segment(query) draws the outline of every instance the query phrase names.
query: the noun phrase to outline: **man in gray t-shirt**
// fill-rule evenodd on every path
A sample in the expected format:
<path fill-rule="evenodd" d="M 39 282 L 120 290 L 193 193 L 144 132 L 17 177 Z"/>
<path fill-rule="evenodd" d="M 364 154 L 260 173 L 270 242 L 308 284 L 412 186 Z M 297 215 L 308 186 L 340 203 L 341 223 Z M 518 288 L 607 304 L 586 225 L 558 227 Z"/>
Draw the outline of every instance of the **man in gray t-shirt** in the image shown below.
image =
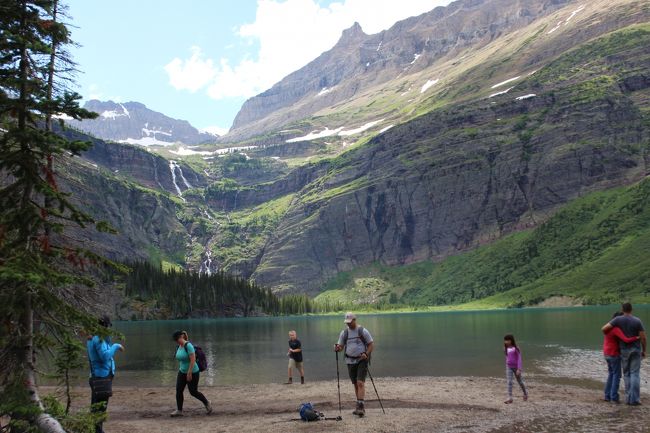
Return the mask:
<path fill-rule="evenodd" d="M 374 342 L 372 337 L 368 330 L 356 324 L 356 316 L 352 313 L 347 313 L 345 317 L 345 323 L 347 328 L 340 333 L 338 341 L 335 347 L 335 351 L 339 352 L 344 351 L 348 372 L 351 380 L 354 385 L 357 399 L 356 410 L 352 413 L 359 416 L 365 416 L 364 400 L 365 396 L 365 381 L 368 370 L 368 363 L 370 355 L 374 347 Z"/>
<path fill-rule="evenodd" d="M 617 327 L 621 329 L 626 337 L 639 337 L 639 340 L 633 343 L 628 343 L 620 342 L 621 361 L 625 385 L 626 403 L 629 405 L 640 405 L 640 373 L 641 359 L 646 356 L 646 335 L 642 321 L 638 318 L 632 315 L 632 306 L 629 302 L 622 305 L 623 315 L 614 318 L 602 328 L 603 332 L 609 332 L 613 327 Z"/>

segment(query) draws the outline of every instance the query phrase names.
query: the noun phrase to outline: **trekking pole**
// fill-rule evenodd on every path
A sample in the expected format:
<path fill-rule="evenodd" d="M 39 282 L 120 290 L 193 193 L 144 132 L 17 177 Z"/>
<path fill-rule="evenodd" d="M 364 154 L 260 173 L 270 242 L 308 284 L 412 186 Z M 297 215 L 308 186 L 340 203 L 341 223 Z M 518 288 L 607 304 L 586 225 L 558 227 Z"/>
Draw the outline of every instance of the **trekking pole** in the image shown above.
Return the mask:
<path fill-rule="evenodd" d="M 338 351 L 335 352 L 336 356 L 336 365 L 337 377 L 338 397 L 339 413 L 340 413 L 339 417 L 341 416 L 342 412 L 341 403 L 340 384 L 339 363 L 339 355 Z"/>
<path fill-rule="evenodd" d="M 384 409 L 382 401 L 379 395 L 376 387 L 371 373 L 369 367 L 368 367 L 367 371 L 374 389 L 381 407 L 383 414 L 387 414 L 386 413 Z"/>

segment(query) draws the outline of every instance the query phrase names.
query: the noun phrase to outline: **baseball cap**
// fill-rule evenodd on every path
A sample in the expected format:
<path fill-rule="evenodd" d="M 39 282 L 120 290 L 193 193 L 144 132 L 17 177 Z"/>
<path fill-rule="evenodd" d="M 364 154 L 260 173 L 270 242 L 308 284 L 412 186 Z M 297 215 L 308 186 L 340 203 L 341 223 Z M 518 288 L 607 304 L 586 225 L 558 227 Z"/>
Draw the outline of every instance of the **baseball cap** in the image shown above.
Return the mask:
<path fill-rule="evenodd" d="M 346 323 L 350 323 L 354 320 L 356 319 L 356 315 L 354 314 L 355 313 L 350 312 L 346 313 L 344 322 Z"/>

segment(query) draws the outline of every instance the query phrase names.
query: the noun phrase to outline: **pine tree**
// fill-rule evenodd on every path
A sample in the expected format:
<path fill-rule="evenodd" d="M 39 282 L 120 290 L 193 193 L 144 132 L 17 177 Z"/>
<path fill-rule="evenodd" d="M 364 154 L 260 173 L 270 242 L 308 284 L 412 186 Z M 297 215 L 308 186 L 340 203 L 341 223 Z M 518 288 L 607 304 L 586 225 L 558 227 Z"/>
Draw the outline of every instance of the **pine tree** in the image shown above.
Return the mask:
<path fill-rule="evenodd" d="M 0 416 L 9 416 L 12 422 L 32 424 L 42 432 L 64 432 L 59 422 L 46 413 L 38 393 L 36 367 L 37 355 L 46 349 L 54 348 L 80 328 L 93 329 L 95 325 L 89 316 L 78 308 L 80 300 L 89 297 L 84 287 L 91 287 L 92 281 L 86 275 L 88 266 L 102 259 L 74 245 L 65 234 L 70 224 L 82 227 L 94 225 L 101 230 L 107 229 L 103 224 L 97 223 L 73 204 L 70 196 L 59 189 L 54 169 L 54 160 L 62 164 L 68 154 L 78 154 L 90 145 L 84 142 L 66 140 L 52 131 L 53 115 L 65 115 L 80 120 L 97 116 L 79 107 L 80 96 L 55 85 L 58 78 L 57 60 L 69 64 L 59 49 L 70 43 L 68 30 L 57 18 L 58 1 L 54 0 L 0 0 L 0 121 L 4 131 L 0 131 L 0 292 L 0 381 L 4 386 L 0 402 Z"/>

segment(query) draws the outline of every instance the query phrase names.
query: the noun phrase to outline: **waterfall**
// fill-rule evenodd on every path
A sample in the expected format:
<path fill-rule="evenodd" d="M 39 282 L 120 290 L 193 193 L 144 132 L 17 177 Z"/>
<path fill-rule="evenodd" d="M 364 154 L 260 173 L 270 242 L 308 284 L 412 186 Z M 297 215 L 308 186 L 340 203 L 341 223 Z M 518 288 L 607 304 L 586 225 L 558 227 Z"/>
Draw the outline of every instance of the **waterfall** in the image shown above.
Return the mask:
<path fill-rule="evenodd" d="M 208 246 L 205 251 L 205 256 L 206 258 L 201 264 L 199 272 L 200 274 L 204 274 L 208 276 L 211 276 L 212 272 L 212 261 L 211 254 L 212 254 Z"/>
<path fill-rule="evenodd" d="M 166 190 L 160 182 L 159 176 L 158 173 L 158 161 L 156 156 L 152 155 L 151 155 L 153 162 L 154 175 L 154 179 L 157 184 L 161 189 L 161 190 L 166 191 Z"/>
<path fill-rule="evenodd" d="M 191 183 L 190 185 L 189 183 L 184 176 L 181 168 L 177 163 L 176 166 L 177 167 L 181 178 L 187 189 L 191 189 L 192 187 Z"/>
<path fill-rule="evenodd" d="M 177 183 L 176 174 L 176 168 L 180 169 L 180 168 L 176 162 L 177 161 L 171 160 L 170 159 L 169 166 L 173 183 L 178 195 L 178 196 L 182 198 L 182 191 L 178 185 Z"/>

